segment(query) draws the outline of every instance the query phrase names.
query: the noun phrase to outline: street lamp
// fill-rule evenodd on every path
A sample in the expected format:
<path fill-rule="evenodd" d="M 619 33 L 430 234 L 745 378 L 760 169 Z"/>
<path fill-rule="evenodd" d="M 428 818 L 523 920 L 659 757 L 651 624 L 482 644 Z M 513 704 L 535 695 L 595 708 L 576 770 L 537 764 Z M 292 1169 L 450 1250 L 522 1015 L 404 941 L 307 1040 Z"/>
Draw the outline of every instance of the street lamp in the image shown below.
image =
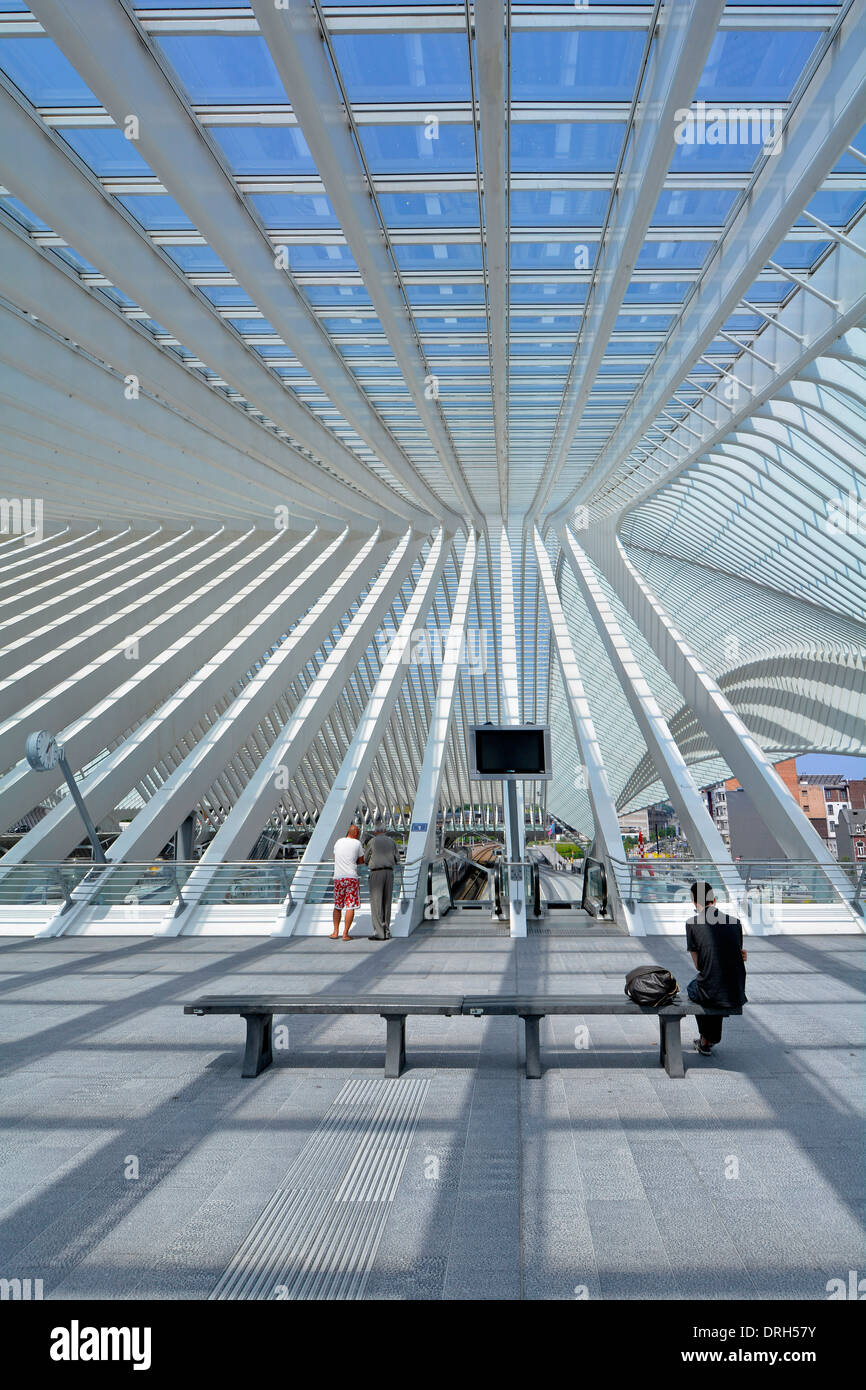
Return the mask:
<path fill-rule="evenodd" d="M 91 843 L 95 862 L 106 864 L 106 858 L 95 829 L 62 748 L 48 731 L 42 730 L 30 734 L 27 738 L 25 746 L 25 757 L 31 769 L 38 771 L 50 771 L 59 766 L 63 774 L 74 802 L 80 814 Z"/>

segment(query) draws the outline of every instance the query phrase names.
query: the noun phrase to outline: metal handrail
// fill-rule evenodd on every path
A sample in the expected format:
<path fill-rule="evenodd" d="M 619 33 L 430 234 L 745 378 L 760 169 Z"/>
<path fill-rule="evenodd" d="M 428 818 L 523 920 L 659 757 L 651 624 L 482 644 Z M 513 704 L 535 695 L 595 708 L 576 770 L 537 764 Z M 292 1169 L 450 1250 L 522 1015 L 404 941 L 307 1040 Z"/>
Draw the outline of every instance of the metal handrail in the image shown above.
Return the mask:
<path fill-rule="evenodd" d="M 629 875 L 628 900 L 635 901 L 635 883 L 645 874 L 650 878 L 657 878 L 659 883 L 668 882 L 677 875 L 682 875 L 684 885 L 701 877 L 716 877 L 721 891 L 727 891 L 726 876 L 730 876 L 730 865 L 707 859 L 630 858 L 626 860 L 611 858 L 610 863 L 614 871 L 627 871 Z M 748 901 L 749 894 L 760 890 L 762 884 L 772 884 L 799 877 L 816 876 L 822 888 L 827 889 L 834 899 L 843 902 L 848 901 L 824 865 L 814 860 L 771 859 L 737 860 L 731 861 L 742 882 L 742 892 Z M 647 882 L 641 882 L 641 888 L 648 887 Z M 804 890 L 808 898 L 810 889 Z"/>

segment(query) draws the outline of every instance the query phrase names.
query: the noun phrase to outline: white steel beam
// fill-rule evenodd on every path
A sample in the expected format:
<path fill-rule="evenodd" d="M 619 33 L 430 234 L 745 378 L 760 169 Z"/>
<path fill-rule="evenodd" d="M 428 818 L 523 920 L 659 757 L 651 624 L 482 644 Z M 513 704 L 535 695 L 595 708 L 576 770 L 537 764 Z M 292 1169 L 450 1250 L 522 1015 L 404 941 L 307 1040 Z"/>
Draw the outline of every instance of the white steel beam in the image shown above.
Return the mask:
<path fill-rule="evenodd" d="M 341 690 L 420 551 L 422 542 L 407 532 L 392 552 L 358 610 L 268 752 L 249 781 L 184 888 L 184 899 L 194 905 L 221 862 L 233 862 L 247 856 L 264 822 L 276 806 L 335 701 L 335 691 Z"/>
<path fill-rule="evenodd" d="M 69 678 L 26 706 L 0 727 L 0 768 L 18 759 L 27 733 L 42 727 L 55 731 L 72 768 L 80 768 L 160 705 L 194 672 L 214 657 L 226 636 L 210 618 L 231 600 L 238 627 L 253 619 L 301 568 L 315 535 L 315 529 L 285 556 L 285 538 L 275 534 L 249 552 L 248 537 L 237 537 L 190 568 L 183 585 L 165 584 L 153 595 L 167 605 L 152 622 L 135 627 L 142 615 L 130 615 L 130 631 L 121 643 L 107 649 L 91 662 L 78 665 Z M 9 826 L 33 806 L 34 783 L 23 757 L 0 781 L 0 820 Z M 40 786 L 47 794 L 63 784 L 60 770 L 40 774 Z"/>
<path fill-rule="evenodd" d="M 724 10 L 724 0 L 671 0 L 663 6 L 636 115 L 632 139 L 622 171 L 604 241 L 597 254 L 600 261 L 584 313 L 567 384 L 542 479 L 530 516 L 545 506 L 559 480 L 608 345 L 675 152 L 676 112 L 689 107 Z"/>
<path fill-rule="evenodd" d="M 350 519 L 344 487 L 216 389 L 210 388 L 196 372 L 183 366 L 174 353 L 159 347 L 150 334 L 84 285 L 76 273 L 38 248 L 25 234 L 0 220 L 0 294 L 91 354 L 139 380 L 141 394 L 156 399 L 207 431 L 206 449 L 218 441 L 239 451 L 244 461 L 244 491 L 251 487 L 272 493 L 276 501 L 282 501 L 290 487 L 293 501 L 298 498 L 298 487 L 312 493 L 307 506 L 321 514 L 323 501 L 327 501 L 327 514 L 321 517 L 321 525 L 326 528 L 330 513 Z M 352 496 L 352 512 L 386 523 L 391 516 L 359 492 Z"/>
<path fill-rule="evenodd" d="M 517 626 L 514 598 L 513 559 L 507 532 L 503 526 L 498 537 L 500 588 L 500 671 L 505 721 L 515 725 L 521 722 Z M 522 781 L 505 781 L 502 788 L 505 816 L 505 837 L 506 855 L 509 862 L 509 923 L 511 936 L 527 936 L 525 869 L 525 787 Z M 468 800 L 472 803 L 472 785 Z"/>
<path fill-rule="evenodd" d="M 579 486 L 546 519 L 552 526 L 567 521 L 570 510 L 602 487 L 635 446 L 747 291 L 862 126 L 866 55 L 860 38 L 866 19 L 866 0 L 854 0 L 846 13 L 834 44 L 830 45 L 786 123 L 780 151 L 767 158 L 752 191 L 719 244 L 675 330 L 651 368 L 608 444 Z"/>
<path fill-rule="evenodd" d="M 346 535 L 339 536 L 265 607 L 256 609 L 255 616 L 239 630 L 235 607 L 244 593 L 226 602 L 206 620 L 218 627 L 222 639 L 216 653 L 82 782 L 82 792 L 97 823 L 137 781 L 164 758 L 201 718 L 249 672 L 297 621 L 291 652 L 301 646 L 306 660 L 322 639 L 324 624 L 335 621 L 340 605 L 346 605 L 357 565 L 345 560 Z M 31 859 L 50 862 L 62 858 L 77 843 L 81 833 L 73 812 L 63 803 L 54 809 L 7 854 L 3 863 Z M 235 750 L 233 743 L 213 774 L 199 787 L 189 780 L 189 799 L 182 797 L 176 817 L 153 849 L 142 847 L 141 854 L 158 853 Z M 119 859 L 144 831 L 144 822 L 136 829 L 139 816 L 112 848 L 112 857 Z M 323 587 L 348 570 L 348 581 L 327 591 L 324 603 L 320 597 Z M 362 547 L 361 555 L 368 561 L 375 536 Z M 302 617 L 313 602 L 316 619 Z M 281 562 L 290 565 L 293 558 L 291 549 Z"/>
<path fill-rule="evenodd" d="M 328 54 L 314 8 L 304 0 L 291 0 L 288 6 L 275 7 L 271 0 L 250 0 L 261 30 L 291 103 L 330 202 L 333 207 L 406 386 L 462 508 L 477 526 L 481 519 L 430 382 L 431 375 L 383 235 L 373 197 L 331 69 Z M 446 521 L 453 528 L 458 518 L 446 508 Z M 425 489 L 421 501 L 431 506 L 431 494 Z M 334 401 L 331 384 L 321 383 Z"/>
<path fill-rule="evenodd" d="M 7 133 L 0 151 L 0 180 L 114 283 L 250 401 L 353 486 L 361 487 L 372 500 L 423 528 L 431 515 L 407 502 L 377 476 L 298 400 L 239 337 L 127 214 L 104 193 L 97 179 L 71 156 L 0 73 L 0 117 Z"/>
<path fill-rule="evenodd" d="M 604 856 L 610 885 L 614 891 L 614 914 L 618 921 L 622 919 L 633 933 L 639 934 L 639 923 L 626 906 L 629 891 L 628 876 L 619 866 L 626 860 L 614 799 L 611 792 L 596 732 L 550 561 L 539 532 L 535 529 L 533 537 L 540 579 L 549 614 L 551 634 L 559 662 L 571 721 L 582 764 L 583 776 L 593 816 L 596 840 Z"/>
<path fill-rule="evenodd" d="M 381 748 L 413 656 L 412 643 L 416 632 L 424 621 L 447 558 L 449 548 L 440 529 L 434 539 L 422 573 L 406 608 L 403 620 L 389 645 L 377 680 L 331 788 L 292 883 L 292 897 L 296 905 L 295 912 L 305 901 L 315 872 L 305 867 L 328 859 L 347 816 L 352 815 Z"/>
<path fill-rule="evenodd" d="M 488 321 L 490 377 L 502 523 L 508 523 L 509 428 L 508 407 L 509 398 L 508 323 L 509 301 L 509 218 L 508 185 L 509 155 L 508 144 L 509 114 L 506 96 L 506 68 L 505 64 L 507 7 L 503 0 L 474 0 L 475 36 L 479 89 L 480 140 L 482 153 L 486 289 Z"/>
<path fill-rule="evenodd" d="M 107 368 L 56 337 L 54 333 L 22 316 L 0 311 L 0 385 L 10 426 L 56 450 L 58 477 L 63 478 L 64 455 L 78 455 L 71 480 L 91 508 L 95 493 L 102 499 L 101 516 L 104 512 L 106 495 L 113 490 L 121 503 L 129 499 L 124 515 L 140 518 L 145 508 L 182 519 L 191 511 L 195 520 L 215 515 L 228 524 L 235 516 L 240 525 L 251 519 L 273 524 L 276 508 L 297 485 L 258 464 L 240 449 L 207 431 L 149 394 L 145 383 L 124 368 Z M 335 487 L 335 498 L 316 492 L 308 502 L 302 493 L 297 512 L 305 508 L 311 519 L 325 504 L 345 521 L 353 518 L 350 497 L 359 501 L 355 513 L 374 509 L 359 493 Z M 56 506 L 54 482 L 44 487 L 49 510 Z"/>
<path fill-rule="evenodd" d="M 586 550 L 617 594 L 716 747 L 742 785 L 771 834 L 791 858 L 817 862 L 843 897 L 850 898 L 851 886 L 824 843 L 780 779 L 766 755 L 706 667 L 678 631 L 667 612 L 631 562 L 611 525 L 592 527 L 586 534 Z"/>
<path fill-rule="evenodd" d="M 171 776 L 150 803 L 112 847 L 111 858 L 134 860 L 152 853 L 164 842 L 166 826 L 179 823 L 256 725 L 272 711 L 287 678 L 286 665 L 303 666 L 328 637 L 340 615 L 351 605 L 362 577 L 377 569 L 389 547 L 378 543 L 374 535 L 348 563 L 340 552 L 343 565 L 334 581 L 284 639 Z M 288 787 L 298 763 L 320 726 L 309 730 L 309 737 L 286 774 L 278 778 L 269 769 L 307 698 L 306 694 L 286 725 L 280 728 L 278 719 L 270 721 L 275 736 L 265 757 L 259 762 L 255 775 L 247 780 L 202 860 L 202 864 L 248 857 L 256 838 Z M 251 788 L 260 788 L 267 783 L 263 801 L 268 803 L 257 820 L 258 808 L 250 810 Z M 405 553 L 405 542 L 401 541 L 384 568 L 388 579 Z M 190 902 L 197 897 L 197 886 L 210 880 L 208 874 L 191 885 Z M 322 585 L 333 571 L 320 567 L 316 571 Z M 241 839 L 251 825 L 249 840 L 242 848 L 234 840 Z M 245 821 L 236 837 L 231 830 L 242 817 Z M 380 576 L 373 588 L 380 592 L 384 582 Z"/>
<path fill-rule="evenodd" d="M 558 537 L 619 683 L 647 745 L 653 764 L 683 825 L 695 857 L 711 861 L 717 866 L 730 901 L 737 905 L 743 890 L 743 882 L 697 788 L 662 712 L 618 623 L 595 572 L 586 555 L 566 527 Z"/>
<path fill-rule="evenodd" d="M 797 294 L 760 336 L 761 349 L 774 364 L 772 370 L 757 361 L 740 359 L 737 368 L 745 387 L 727 388 L 722 378 L 704 398 L 703 409 L 711 415 L 702 415 L 701 440 L 696 444 L 685 428 L 674 429 L 665 441 L 675 452 L 675 463 L 665 463 L 664 471 L 627 502 L 626 515 L 700 459 L 706 452 L 724 441 L 733 429 L 772 401 L 801 376 L 846 333 L 861 322 L 866 311 L 866 291 L 860 258 L 848 247 L 839 247 L 812 277 L 816 284 L 826 289 L 838 306 L 836 310 Z M 853 234 L 866 248 L 866 222 L 861 222 Z M 684 384 L 679 393 L 688 392 L 691 384 Z"/>
<path fill-rule="evenodd" d="M 451 726 L 461 661 L 465 645 L 465 631 L 475 571 L 477 545 L 475 533 L 470 530 L 467 539 L 453 611 L 444 650 L 435 702 L 431 715 L 424 755 L 417 783 L 405 856 L 402 893 L 392 927 L 393 936 L 407 936 L 423 917 L 424 903 L 419 890 L 425 888 L 420 879 L 435 845 L 436 817 L 446 749 Z"/>
<path fill-rule="evenodd" d="M 442 505 L 394 440 L 290 277 L 279 267 L 266 232 L 238 192 L 224 163 L 196 121 L 189 106 L 149 43 L 133 14 L 111 0 L 89 0 L 86 10 L 65 0 L 33 0 L 38 6 L 37 17 L 122 130 L 130 111 L 138 117 L 138 143 L 142 156 L 189 216 L 200 233 L 246 289 L 257 306 L 344 417 L 421 506 L 436 515 Z M 460 520 L 452 514 L 452 526 Z"/>

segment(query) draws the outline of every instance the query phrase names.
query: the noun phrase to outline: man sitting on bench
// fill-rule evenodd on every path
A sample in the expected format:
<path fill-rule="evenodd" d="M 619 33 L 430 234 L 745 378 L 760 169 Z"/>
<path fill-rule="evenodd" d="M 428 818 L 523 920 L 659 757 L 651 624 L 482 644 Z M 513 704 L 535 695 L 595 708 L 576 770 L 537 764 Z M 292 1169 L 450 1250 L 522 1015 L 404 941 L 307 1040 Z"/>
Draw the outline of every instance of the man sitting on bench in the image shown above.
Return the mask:
<path fill-rule="evenodd" d="M 697 914 L 686 922 L 687 948 L 699 973 L 687 986 L 688 996 L 693 1002 L 711 1007 L 739 1009 L 746 1001 L 745 984 L 747 952 L 743 948 L 742 922 L 719 911 L 711 883 L 697 881 L 690 886 Z M 713 1046 L 721 1040 L 723 1019 L 719 1016 L 702 1016 L 700 1022 L 701 1034 L 695 1041 L 696 1050 L 703 1056 L 711 1055 Z"/>

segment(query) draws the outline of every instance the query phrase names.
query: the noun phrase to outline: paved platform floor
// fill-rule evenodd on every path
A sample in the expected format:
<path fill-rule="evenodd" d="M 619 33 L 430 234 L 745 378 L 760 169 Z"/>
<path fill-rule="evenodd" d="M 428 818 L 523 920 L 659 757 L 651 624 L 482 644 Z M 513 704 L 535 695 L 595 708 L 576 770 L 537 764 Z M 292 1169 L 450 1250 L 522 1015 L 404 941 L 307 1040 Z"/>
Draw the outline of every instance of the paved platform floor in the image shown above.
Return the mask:
<path fill-rule="evenodd" d="M 778 1298 L 825 1299 L 828 1279 L 864 1271 L 864 936 L 767 937 L 750 941 L 747 1013 L 727 1023 L 719 1055 L 703 1060 L 691 1051 L 693 1024 L 685 1021 L 686 1080 L 670 1080 L 657 1063 L 657 1025 L 647 1018 L 548 1019 L 542 1029 L 545 1076 L 529 1082 L 521 1074 L 522 1027 L 513 1019 L 409 1019 L 406 1078 L 381 1080 L 385 1026 L 375 1016 L 291 1018 L 273 1067 L 254 1080 L 240 1079 L 243 1024 L 237 1017 L 184 1017 L 180 1005 L 202 994 L 233 990 L 478 992 L 620 990 L 626 970 L 648 959 L 665 964 L 685 984 L 693 972 L 684 948 L 672 938 L 458 937 L 431 932 L 388 943 L 237 938 L 5 940 L 0 954 L 0 1278 L 42 1278 L 45 1297 L 152 1298 L 263 1297 L 361 1297 L 369 1299 Z"/>

